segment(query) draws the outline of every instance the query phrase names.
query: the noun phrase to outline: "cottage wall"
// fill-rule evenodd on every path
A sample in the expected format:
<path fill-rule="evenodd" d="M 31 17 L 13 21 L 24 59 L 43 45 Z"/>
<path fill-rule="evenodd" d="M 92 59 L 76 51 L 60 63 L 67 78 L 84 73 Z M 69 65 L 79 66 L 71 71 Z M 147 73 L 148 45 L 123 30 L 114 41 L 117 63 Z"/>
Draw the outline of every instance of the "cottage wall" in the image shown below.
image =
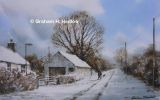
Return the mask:
<path fill-rule="evenodd" d="M 52 60 L 49 66 L 50 67 L 74 67 L 74 65 L 67 59 L 59 53 L 57 53 L 53 56 L 52 56 L 51 60 Z"/>
<path fill-rule="evenodd" d="M 22 65 L 11 63 L 10 64 L 10 69 L 8 69 L 8 67 L 7 62 L 0 62 L 0 68 L 4 68 L 12 71 L 12 70 L 16 70 L 20 72 L 21 72 L 21 69 Z M 31 70 L 29 64 L 27 67 L 27 72 Z M 24 70 L 26 70 L 25 68 Z M 24 71 L 24 73 L 25 73 L 25 72 Z"/>
<path fill-rule="evenodd" d="M 88 76 L 91 75 L 91 69 L 90 68 L 80 67 L 76 67 L 76 68 L 75 72 L 80 75 L 80 77 Z"/>
<path fill-rule="evenodd" d="M 14 69 L 19 71 L 20 73 L 21 71 L 21 65 L 11 64 L 11 70 L 15 70 Z"/>
<path fill-rule="evenodd" d="M 2 68 L 7 68 L 7 64 L 3 62 L 0 62 L 0 66 L 1 68 L 4 67 Z"/>

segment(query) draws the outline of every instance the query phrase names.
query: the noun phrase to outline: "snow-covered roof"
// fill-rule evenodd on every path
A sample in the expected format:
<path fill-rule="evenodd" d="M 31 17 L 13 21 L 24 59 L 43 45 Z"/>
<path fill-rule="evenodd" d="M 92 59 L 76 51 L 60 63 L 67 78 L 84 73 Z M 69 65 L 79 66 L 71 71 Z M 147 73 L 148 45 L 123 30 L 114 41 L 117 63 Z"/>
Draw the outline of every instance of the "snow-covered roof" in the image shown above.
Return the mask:
<path fill-rule="evenodd" d="M 80 67 L 84 67 L 91 68 L 85 61 L 83 61 L 75 55 L 66 53 L 66 52 L 59 51 L 60 55 L 61 54 L 67 59 L 71 62 L 76 66 Z"/>
<path fill-rule="evenodd" d="M 0 45 L 0 62 L 8 62 L 16 64 L 26 64 L 26 60 L 21 56 L 17 53 L 12 51 L 13 50 L 11 50 Z M 27 63 L 28 65 L 28 62 Z"/>

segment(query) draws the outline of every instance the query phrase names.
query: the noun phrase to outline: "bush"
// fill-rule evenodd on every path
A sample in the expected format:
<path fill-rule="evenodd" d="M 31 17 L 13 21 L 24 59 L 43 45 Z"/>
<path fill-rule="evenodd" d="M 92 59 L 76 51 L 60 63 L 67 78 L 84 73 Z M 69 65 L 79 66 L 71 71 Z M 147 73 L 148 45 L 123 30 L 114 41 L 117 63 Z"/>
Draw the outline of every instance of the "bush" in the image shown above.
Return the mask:
<path fill-rule="evenodd" d="M 66 84 L 75 82 L 75 78 L 72 76 L 58 76 L 57 79 L 57 84 Z"/>
<path fill-rule="evenodd" d="M 12 76 L 11 78 L 11 73 L 7 71 L 4 69 L 0 69 L 0 93 L 6 93 L 14 91 L 14 88 L 10 85 L 12 84 L 14 79 L 13 78 Z"/>
<path fill-rule="evenodd" d="M 32 74 L 25 76 L 23 75 L 19 72 L 15 70 L 12 71 L 12 72 L 5 70 L 7 69 L 1 68 L 0 71 L 0 94 L 8 93 L 16 91 L 19 91 L 32 90 L 36 88 L 37 88 L 37 81 L 34 74 Z"/>

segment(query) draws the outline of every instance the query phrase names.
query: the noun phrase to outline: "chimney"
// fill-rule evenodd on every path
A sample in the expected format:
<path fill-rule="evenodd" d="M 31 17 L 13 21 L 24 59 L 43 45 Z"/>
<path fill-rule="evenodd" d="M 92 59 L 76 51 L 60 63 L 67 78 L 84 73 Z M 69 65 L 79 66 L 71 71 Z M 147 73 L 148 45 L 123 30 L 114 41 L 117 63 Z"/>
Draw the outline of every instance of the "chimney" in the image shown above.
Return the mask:
<path fill-rule="evenodd" d="M 15 49 L 16 43 L 12 40 L 14 39 L 10 39 L 10 40 L 7 45 L 7 48 L 11 49 L 13 52 L 16 52 L 16 47 Z"/>

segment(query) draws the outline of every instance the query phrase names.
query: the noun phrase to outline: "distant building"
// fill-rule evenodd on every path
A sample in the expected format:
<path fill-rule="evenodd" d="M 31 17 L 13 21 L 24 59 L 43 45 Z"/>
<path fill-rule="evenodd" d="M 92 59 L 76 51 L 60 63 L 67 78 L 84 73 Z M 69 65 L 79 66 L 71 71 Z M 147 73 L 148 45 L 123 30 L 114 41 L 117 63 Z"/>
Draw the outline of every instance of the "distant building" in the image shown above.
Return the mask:
<path fill-rule="evenodd" d="M 89 75 L 91 72 L 91 68 L 87 63 L 83 61 L 75 55 L 71 54 L 70 54 L 63 52 L 58 51 L 56 54 L 49 56 L 48 63 L 45 63 L 45 76 L 51 76 L 62 75 L 75 74 L 81 76 Z"/>
<path fill-rule="evenodd" d="M 4 47 L 0 45 L 0 68 L 5 68 L 10 71 L 15 70 L 16 70 L 22 73 L 26 74 L 26 69 L 27 69 L 27 73 L 30 73 L 31 72 L 30 68 L 29 64 L 30 66 L 29 62 L 28 62 L 21 56 L 16 52 L 14 51 L 16 51 L 15 46 L 15 42 L 14 44 L 13 40 L 12 40 L 8 43 L 7 48 Z M 26 67 L 27 65 L 27 68 Z"/>

